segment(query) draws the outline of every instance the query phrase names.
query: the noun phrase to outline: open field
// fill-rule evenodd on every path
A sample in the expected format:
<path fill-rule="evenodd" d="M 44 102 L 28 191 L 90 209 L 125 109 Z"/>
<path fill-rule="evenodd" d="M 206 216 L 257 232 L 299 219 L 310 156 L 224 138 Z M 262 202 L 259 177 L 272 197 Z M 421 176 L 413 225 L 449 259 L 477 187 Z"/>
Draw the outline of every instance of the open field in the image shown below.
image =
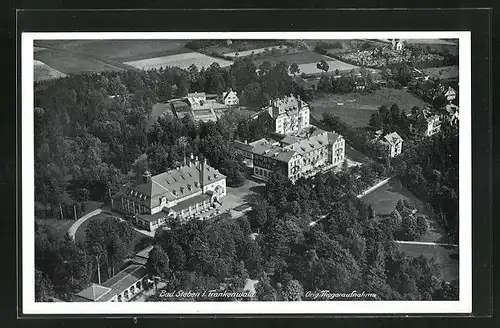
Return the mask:
<path fill-rule="evenodd" d="M 210 54 L 213 53 L 220 55 L 231 52 L 234 52 L 234 49 L 228 47 L 222 46 L 211 46 L 203 49 L 204 51 L 205 52 Z"/>
<path fill-rule="evenodd" d="M 328 61 L 332 58 L 318 54 L 312 51 L 305 51 L 291 54 L 274 54 L 264 55 L 254 60 L 257 67 L 265 61 L 269 62 L 273 65 L 281 61 L 283 61 L 290 65 L 295 62 L 298 65 L 313 63 L 317 72 L 316 63 L 317 63 L 324 59 Z"/>
<path fill-rule="evenodd" d="M 444 79 L 451 79 L 458 78 L 459 76 L 459 67 L 457 66 L 445 66 L 443 67 L 439 67 L 422 69 L 423 72 L 433 78 Z"/>
<path fill-rule="evenodd" d="M 352 65 L 333 58 L 327 57 L 327 63 L 329 66 L 329 72 L 334 72 L 338 69 L 340 71 L 350 71 L 350 70 L 359 68 L 358 66 Z M 298 65 L 299 67 L 300 73 L 310 74 L 321 73 L 321 72 L 317 67 L 317 62 L 313 62 L 315 63 L 310 63 Z"/>
<path fill-rule="evenodd" d="M 281 46 L 275 45 L 277 46 L 273 46 L 264 48 L 252 49 L 244 51 L 238 52 L 239 51 L 234 52 L 224 53 L 225 56 L 232 57 L 232 58 L 239 57 L 243 57 L 255 54 L 265 53 L 265 52 L 270 50 L 271 49 L 279 50 L 283 50 L 287 48 L 286 44 Z"/>
<path fill-rule="evenodd" d="M 183 47 L 187 40 L 82 40 L 60 41 L 55 40 L 53 41 L 36 41 L 36 44 L 43 46 L 48 46 L 53 48 L 67 50 L 78 53 L 96 56 L 107 59 L 122 61 L 128 61 L 177 54 L 191 51 Z"/>
<path fill-rule="evenodd" d="M 329 66 L 329 72 L 333 72 L 337 69 L 340 71 L 344 71 L 358 68 L 360 67 L 343 62 L 339 60 L 310 51 L 301 52 L 288 54 L 272 54 L 268 55 L 264 54 L 254 61 L 257 67 L 264 62 L 267 61 L 274 65 L 279 62 L 284 61 L 289 65 L 296 63 L 299 67 L 300 73 L 310 74 L 314 74 L 322 72 L 317 68 L 317 64 L 322 60 L 325 60 Z"/>
<path fill-rule="evenodd" d="M 382 88 L 369 93 L 329 94 L 315 99 L 310 103 L 311 109 L 311 113 L 316 119 L 320 120 L 323 113 L 330 113 L 335 116 L 337 116 L 345 122 L 355 127 L 366 127 L 373 112 L 377 110 L 380 106 L 385 105 L 389 107 L 396 103 L 402 110 L 409 111 L 413 106 L 424 107 L 427 103 L 403 89 Z"/>
<path fill-rule="evenodd" d="M 51 67 L 40 61 L 36 60 L 34 60 L 34 81 L 36 82 L 64 77 L 66 76 L 65 74 Z"/>
<path fill-rule="evenodd" d="M 34 59 L 40 61 L 53 68 L 65 74 L 74 74 L 82 72 L 118 71 L 123 69 L 122 65 L 117 66 L 100 60 L 95 58 L 62 50 L 47 49 L 34 52 Z"/>
<path fill-rule="evenodd" d="M 231 65 L 232 61 L 212 57 L 199 53 L 193 52 L 176 55 L 166 56 L 126 62 L 123 63 L 140 69 L 151 69 L 170 66 L 173 67 L 178 67 L 182 69 L 186 69 L 193 64 L 197 66 L 198 68 L 210 66 L 212 63 L 217 62 L 221 67 L 225 67 Z"/>

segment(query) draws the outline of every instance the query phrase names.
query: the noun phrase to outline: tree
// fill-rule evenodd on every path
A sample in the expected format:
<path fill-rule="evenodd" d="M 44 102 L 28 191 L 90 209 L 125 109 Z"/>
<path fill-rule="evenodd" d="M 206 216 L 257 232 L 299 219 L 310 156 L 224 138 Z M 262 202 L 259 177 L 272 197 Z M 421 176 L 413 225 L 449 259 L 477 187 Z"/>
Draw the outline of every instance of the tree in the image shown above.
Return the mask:
<path fill-rule="evenodd" d="M 383 128 L 383 123 L 382 118 L 378 111 L 377 112 L 373 112 L 370 118 L 369 123 L 370 126 L 377 130 Z"/>
<path fill-rule="evenodd" d="M 171 276 L 171 271 L 169 265 L 169 259 L 167 255 L 161 246 L 157 245 L 150 251 L 148 260 L 146 265 L 148 274 L 152 277 L 156 276 L 165 279 Z"/>
<path fill-rule="evenodd" d="M 300 73 L 300 70 L 297 64 L 295 62 L 290 65 L 290 72 L 295 78 L 295 75 Z"/>
<path fill-rule="evenodd" d="M 288 281 L 283 291 L 283 299 L 286 301 L 301 301 L 304 294 L 303 288 L 301 284 L 296 280 L 292 280 Z"/>
<path fill-rule="evenodd" d="M 35 268 L 35 301 L 40 302 L 49 302 L 54 295 L 54 286 L 48 278 L 46 274 L 45 274 L 37 268 Z"/>
<path fill-rule="evenodd" d="M 329 70 L 329 66 L 325 59 L 321 60 L 318 64 L 317 62 L 317 68 L 322 71 L 322 73 L 323 75 L 323 72 L 327 72 Z"/>

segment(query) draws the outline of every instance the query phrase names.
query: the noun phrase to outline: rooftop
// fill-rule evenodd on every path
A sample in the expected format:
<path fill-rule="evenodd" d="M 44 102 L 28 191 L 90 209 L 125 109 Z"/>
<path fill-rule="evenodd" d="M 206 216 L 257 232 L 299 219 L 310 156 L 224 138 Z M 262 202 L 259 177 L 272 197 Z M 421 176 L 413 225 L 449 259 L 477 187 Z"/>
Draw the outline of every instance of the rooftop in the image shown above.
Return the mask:
<path fill-rule="evenodd" d="M 142 203 L 152 208 L 160 205 L 160 197 L 165 197 L 167 201 L 172 201 L 195 193 L 201 190 L 201 182 L 205 185 L 224 179 L 226 177 L 216 169 L 205 163 L 191 158 L 188 164 L 151 177 L 143 183 L 137 185 L 124 187 L 118 194 L 124 197 Z M 200 180 L 203 174 L 203 181 Z"/>
<path fill-rule="evenodd" d="M 172 210 L 178 212 L 184 209 L 186 209 L 193 205 L 198 204 L 204 201 L 205 200 L 209 200 L 210 196 L 206 194 L 201 194 L 188 199 L 178 203 L 178 204 L 172 207 Z"/>
<path fill-rule="evenodd" d="M 89 301 L 93 301 L 104 302 L 108 301 L 128 288 L 147 275 L 147 270 L 145 266 L 138 264 L 131 264 L 126 268 L 102 284 L 103 285 L 94 284 L 76 294 L 76 295 Z"/>
<path fill-rule="evenodd" d="M 404 140 L 401 137 L 397 132 L 392 132 L 392 133 L 385 135 L 384 138 L 389 144 L 394 145 Z"/>

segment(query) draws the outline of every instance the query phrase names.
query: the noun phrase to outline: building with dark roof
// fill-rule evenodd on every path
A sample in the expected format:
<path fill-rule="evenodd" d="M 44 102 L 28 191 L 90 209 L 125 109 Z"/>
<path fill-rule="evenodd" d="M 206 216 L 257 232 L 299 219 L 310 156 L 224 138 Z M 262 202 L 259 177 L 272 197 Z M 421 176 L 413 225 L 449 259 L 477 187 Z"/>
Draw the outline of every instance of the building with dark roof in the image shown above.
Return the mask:
<path fill-rule="evenodd" d="M 226 177 L 216 169 L 207 164 L 206 160 L 200 161 L 192 156 L 187 164 L 154 176 L 148 170 L 144 173 L 142 183 L 138 184 L 125 186 L 113 197 L 112 209 L 132 216 L 136 224 L 148 230 L 153 231 L 165 223 L 168 217 L 190 218 L 207 209 L 226 195 Z"/>
<path fill-rule="evenodd" d="M 345 156 L 345 141 L 342 136 L 334 132 L 329 132 L 314 128 L 293 134 L 284 136 L 277 140 L 267 139 L 260 139 L 251 143 L 247 143 L 235 142 L 234 145 L 238 152 L 245 153 L 244 158 L 252 158 L 253 176 L 262 180 L 268 180 L 273 173 L 280 172 L 290 179 L 293 182 L 302 177 L 308 177 L 320 172 L 342 164 Z"/>

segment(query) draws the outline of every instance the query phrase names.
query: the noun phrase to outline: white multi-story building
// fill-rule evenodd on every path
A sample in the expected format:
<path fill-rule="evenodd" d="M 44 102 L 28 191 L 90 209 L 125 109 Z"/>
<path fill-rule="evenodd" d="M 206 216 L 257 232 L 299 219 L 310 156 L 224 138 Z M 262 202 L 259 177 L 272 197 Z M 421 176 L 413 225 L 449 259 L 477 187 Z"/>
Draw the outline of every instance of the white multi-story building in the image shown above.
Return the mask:
<path fill-rule="evenodd" d="M 189 163 L 177 168 L 154 176 L 148 171 L 144 172 L 142 184 L 124 187 L 113 198 L 112 205 L 113 209 L 133 216 L 136 224 L 152 231 L 164 224 L 169 216 L 184 218 L 192 217 L 213 205 L 226 195 L 226 177 L 216 169 L 207 164 L 206 160 L 200 161 L 192 156 Z"/>
<path fill-rule="evenodd" d="M 298 97 L 292 95 L 277 99 L 270 100 L 268 106 L 264 108 L 264 109 L 269 115 L 273 121 L 274 132 L 280 134 L 285 134 L 284 135 L 299 131 L 305 128 L 309 127 L 310 123 L 309 119 L 310 111 L 309 105 L 305 102 L 301 100 L 299 95 Z"/>
<path fill-rule="evenodd" d="M 239 143 L 236 147 L 240 153 L 244 153 L 244 157 L 251 160 L 253 171 L 253 175 L 257 178 L 264 180 L 268 180 L 273 173 L 280 172 L 293 182 L 302 177 L 308 177 L 342 164 L 345 156 L 345 141 L 343 137 L 336 133 L 316 129 L 311 133 L 307 133 L 307 135 L 290 135 L 285 137 L 278 141 L 266 139 L 262 139 L 249 143 Z"/>

